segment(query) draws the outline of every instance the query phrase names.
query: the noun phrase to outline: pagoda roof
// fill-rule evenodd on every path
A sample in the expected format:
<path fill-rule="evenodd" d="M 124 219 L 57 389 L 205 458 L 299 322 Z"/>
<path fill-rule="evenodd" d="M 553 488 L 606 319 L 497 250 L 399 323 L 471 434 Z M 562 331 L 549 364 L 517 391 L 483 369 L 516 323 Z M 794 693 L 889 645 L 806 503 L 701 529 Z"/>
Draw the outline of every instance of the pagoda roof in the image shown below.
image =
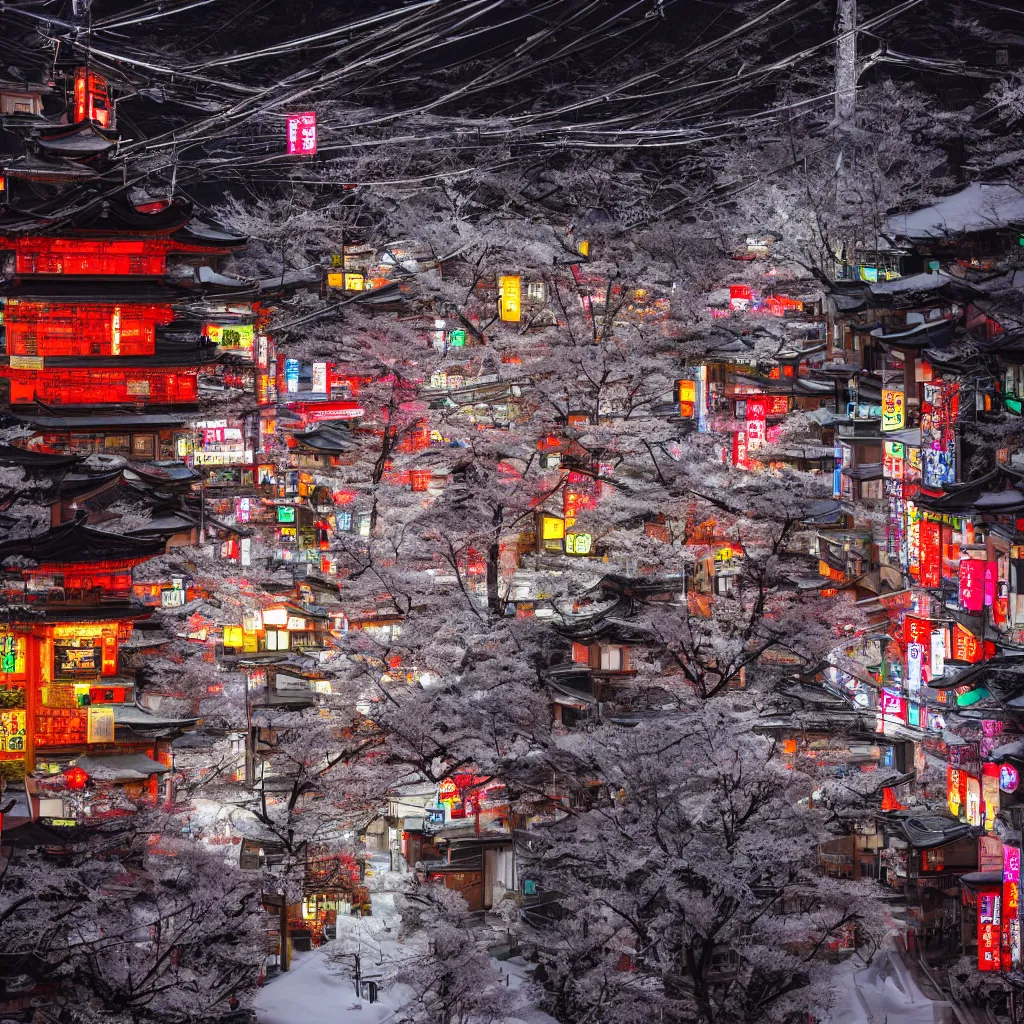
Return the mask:
<path fill-rule="evenodd" d="M 947 845 L 960 839 L 973 837 L 979 834 L 982 830 L 946 816 L 934 814 L 916 815 L 908 814 L 905 818 L 902 814 L 893 821 L 894 830 L 914 849 L 931 849 Z"/>
<path fill-rule="evenodd" d="M 56 494 L 60 499 L 73 500 L 86 500 L 120 484 L 123 480 L 123 470 L 119 468 L 108 472 L 91 475 L 82 475 L 69 473 L 62 478 L 56 488 Z"/>
<path fill-rule="evenodd" d="M 16 211 L 8 210 L 0 214 L 0 230 L 25 234 L 42 232 L 52 234 L 72 232 L 88 236 L 100 237 L 130 234 L 168 235 L 182 227 L 191 215 L 191 204 L 177 200 L 165 209 L 152 213 L 141 213 L 124 200 L 101 195 L 88 185 L 78 185 L 63 192 L 58 196 L 44 200 L 30 208 L 21 207 Z"/>
<path fill-rule="evenodd" d="M 79 465 L 84 461 L 84 455 L 51 453 L 8 445 L 0 445 L 0 465 L 9 466 L 17 466 L 30 470 L 38 469 L 46 471 L 53 470 L 66 470 Z"/>
<path fill-rule="evenodd" d="M 1024 511 L 1024 474 L 1003 466 L 998 466 L 982 476 L 966 482 L 946 485 L 943 494 L 933 497 L 922 491 L 916 500 L 919 506 L 931 512 L 955 515 L 965 515 L 974 511 L 995 514 L 1006 514 Z"/>
<path fill-rule="evenodd" d="M 47 133 L 41 133 L 36 140 L 39 147 L 47 153 L 78 159 L 95 156 L 107 152 L 116 147 L 116 141 L 90 121 L 85 121 L 67 126 L 61 126 L 58 130 Z"/>
<path fill-rule="evenodd" d="M 871 329 L 870 336 L 884 345 L 901 349 L 923 349 L 933 345 L 944 346 L 952 340 L 956 323 L 951 317 L 917 324 L 898 331 L 888 331 L 883 327 Z"/>
<path fill-rule="evenodd" d="M 74 763 L 98 781 L 107 781 L 116 782 L 145 780 L 154 774 L 159 775 L 170 772 L 171 768 L 152 759 L 142 752 L 127 754 L 85 754 L 78 757 Z"/>
<path fill-rule="evenodd" d="M 326 454 L 338 454 L 347 453 L 359 446 L 349 430 L 324 425 L 306 433 L 296 433 L 292 435 L 297 443 L 316 452 Z"/>
<path fill-rule="evenodd" d="M 172 732 L 180 733 L 194 727 L 198 721 L 196 717 L 174 718 L 158 714 L 138 705 L 114 705 L 115 726 L 124 727 L 137 734 L 150 735 L 155 732 L 162 734 Z"/>
<path fill-rule="evenodd" d="M 219 361 L 226 355 L 215 343 L 207 343 L 168 349 L 158 349 L 154 354 L 145 356 L 46 356 L 43 363 L 46 369 L 58 367 L 88 367 L 107 370 L 152 367 L 178 367 L 211 364 Z M 0 366 L 10 365 L 10 356 L 0 356 Z"/>
<path fill-rule="evenodd" d="M 87 180 L 98 177 L 98 171 L 55 154 L 47 157 L 31 153 L 22 153 L 0 161 L 0 165 L 7 176 L 20 180 L 65 181 Z"/>
<path fill-rule="evenodd" d="M 248 237 L 232 231 L 228 228 L 217 223 L 196 218 L 191 220 L 176 231 L 174 237 L 179 240 L 194 245 L 213 246 L 227 248 L 233 248 L 244 246 L 248 241 Z"/>
<path fill-rule="evenodd" d="M 154 609 L 143 605 L 132 597 L 126 596 L 118 599 L 104 599 L 87 603 L 75 601 L 47 603 L 43 602 L 12 603 L 0 608 L 0 621 L 36 623 L 43 621 L 68 623 L 87 622 L 135 621 L 150 618 Z"/>
<path fill-rule="evenodd" d="M 3 293 L 20 300 L 82 304 L 99 303 L 194 303 L 206 300 L 236 302 L 241 299 L 255 298 L 262 293 L 256 284 L 219 277 L 165 279 L 160 277 L 138 275 L 91 275 L 21 274 L 3 286 Z M 200 312 L 200 319 L 204 322 L 217 315 L 215 309 Z"/>
<path fill-rule="evenodd" d="M 191 488 L 192 483 L 202 479 L 202 474 L 181 463 L 173 462 L 168 463 L 154 462 L 145 464 L 131 463 L 128 469 L 129 473 L 138 477 L 141 481 L 156 486 L 173 490 L 179 490 Z"/>
<path fill-rule="evenodd" d="M 100 195 L 90 186 L 79 184 L 62 192 L 59 196 L 40 201 L 34 207 L 0 210 L 0 232 L 11 234 L 108 238 L 123 236 L 161 236 L 181 246 L 183 251 L 204 251 L 212 253 L 224 253 L 247 244 L 248 238 L 216 224 L 200 220 L 192 221 L 192 203 L 177 198 L 161 209 L 144 212 L 124 199 Z"/>
<path fill-rule="evenodd" d="M 32 559 L 41 565 L 56 564 L 78 564 L 116 560 L 142 560 L 164 553 L 163 540 L 142 540 L 96 530 L 86 526 L 87 513 L 81 512 L 71 522 L 53 528 L 47 532 L 26 538 L 0 542 L 0 561 L 12 557 L 22 557 Z"/>
<path fill-rule="evenodd" d="M 939 300 L 952 301 L 963 301 L 977 297 L 984 293 L 968 282 L 940 271 L 933 273 L 922 273 L 877 283 L 838 281 L 828 283 L 829 295 L 837 309 L 847 313 L 869 309 L 917 309 Z"/>
<path fill-rule="evenodd" d="M 125 410 L 95 407 L 87 414 L 11 413 L 11 418 L 49 433 L 65 433 L 76 430 L 107 428 L 118 430 L 172 428 L 185 426 L 192 417 L 192 413 L 186 411 L 176 412 L 139 413 Z"/>
<path fill-rule="evenodd" d="M 20 275 L 3 285 L 3 292 L 10 297 L 26 301 L 57 302 L 80 304 L 84 303 L 141 302 L 168 303 L 193 296 L 194 292 L 187 288 L 154 277 L 105 275 L 97 277 L 46 274 L 42 275 Z M 0 229 L 4 225 L 0 218 Z"/>

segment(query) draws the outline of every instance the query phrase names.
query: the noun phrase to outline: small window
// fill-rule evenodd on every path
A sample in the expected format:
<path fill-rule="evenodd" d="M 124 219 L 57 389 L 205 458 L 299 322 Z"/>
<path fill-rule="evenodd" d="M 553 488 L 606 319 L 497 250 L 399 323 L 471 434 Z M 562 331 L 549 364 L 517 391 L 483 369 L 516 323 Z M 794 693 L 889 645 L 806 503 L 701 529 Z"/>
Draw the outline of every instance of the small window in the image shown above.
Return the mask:
<path fill-rule="evenodd" d="M 46 818 L 64 818 L 64 804 L 63 799 L 57 798 L 43 798 L 39 800 L 39 816 Z"/>
<path fill-rule="evenodd" d="M 290 646 L 289 639 L 289 634 L 287 630 L 280 630 L 268 629 L 266 632 L 266 649 L 272 651 L 281 651 L 288 650 Z"/>
<path fill-rule="evenodd" d="M 997 66 L 1005 67 L 1009 65 L 1009 50 L 1006 48 L 998 48 L 995 53 L 995 61 Z"/>
<path fill-rule="evenodd" d="M 132 451 L 133 455 L 145 457 L 153 457 L 154 449 L 154 440 L 153 435 L 146 434 L 144 435 L 133 435 Z"/>
<path fill-rule="evenodd" d="M 602 647 L 600 653 L 600 668 L 605 671 L 621 671 L 622 667 L 622 647 L 612 646 L 610 647 Z"/>
<path fill-rule="evenodd" d="M 541 303 L 546 300 L 546 284 L 543 282 L 529 282 L 527 285 L 527 298 L 529 300 Z"/>

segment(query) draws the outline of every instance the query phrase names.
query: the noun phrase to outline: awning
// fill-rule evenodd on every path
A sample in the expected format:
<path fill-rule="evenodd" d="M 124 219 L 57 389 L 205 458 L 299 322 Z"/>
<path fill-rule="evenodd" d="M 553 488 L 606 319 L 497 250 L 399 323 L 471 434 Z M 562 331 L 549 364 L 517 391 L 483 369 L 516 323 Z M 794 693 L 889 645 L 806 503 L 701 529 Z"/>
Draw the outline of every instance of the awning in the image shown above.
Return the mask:
<path fill-rule="evenodd" d="M 936 815 L 924 815 L 926 816 L 900 818 L 893 822 L 894 827 L 899 830 L 910 846 L 916 849 L 931 849 L 947 845 L 960 839 L 973 837 L 981 831 L 954 819 Z"/>
<path fill-rule="evenodd" d="M 969 872 L 959 877 L 961 882 L 966 888 L 976 891 L 988 889 L 1001 886 L 1003 878 L 1001 870 Z"/>
<path fill-rule="evenodd" d="M 107 756 L 91 755 L 80 756 L 76 761 L 76 765 L 97 781 L 104 782 L 144 781 L 152 775 L 170 772 L 171 768 L 156 761 L 141 753 L 136 754 Z"/>

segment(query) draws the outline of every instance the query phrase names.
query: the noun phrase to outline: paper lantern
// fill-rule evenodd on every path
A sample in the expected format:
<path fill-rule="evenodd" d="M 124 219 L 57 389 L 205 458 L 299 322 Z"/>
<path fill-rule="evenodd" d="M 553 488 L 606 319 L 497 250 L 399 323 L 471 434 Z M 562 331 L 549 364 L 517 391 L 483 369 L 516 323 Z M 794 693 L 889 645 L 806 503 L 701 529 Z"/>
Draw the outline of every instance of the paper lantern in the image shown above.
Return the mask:
<path fill-rule="evenodd" d="M 84 770 L 76 766 L 70 768 L 63 773 L 64 782 L 68 789 L 77 790 L 83 790 L 86 786 L 90 777 Z"/>

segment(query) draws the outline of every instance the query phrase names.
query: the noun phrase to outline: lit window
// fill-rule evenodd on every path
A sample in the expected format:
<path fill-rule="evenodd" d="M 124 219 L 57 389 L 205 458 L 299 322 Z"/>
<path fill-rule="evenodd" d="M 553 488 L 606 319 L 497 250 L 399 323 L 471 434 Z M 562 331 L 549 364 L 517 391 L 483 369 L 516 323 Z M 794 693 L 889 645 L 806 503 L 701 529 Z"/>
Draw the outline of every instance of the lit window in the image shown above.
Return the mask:
<path fill-rule="evenodd" d="M 622 671 L 623 654 L 622 648 L 617 646 L 602 646 L 600 654 L 600 669 L 607 671 Z"/>

